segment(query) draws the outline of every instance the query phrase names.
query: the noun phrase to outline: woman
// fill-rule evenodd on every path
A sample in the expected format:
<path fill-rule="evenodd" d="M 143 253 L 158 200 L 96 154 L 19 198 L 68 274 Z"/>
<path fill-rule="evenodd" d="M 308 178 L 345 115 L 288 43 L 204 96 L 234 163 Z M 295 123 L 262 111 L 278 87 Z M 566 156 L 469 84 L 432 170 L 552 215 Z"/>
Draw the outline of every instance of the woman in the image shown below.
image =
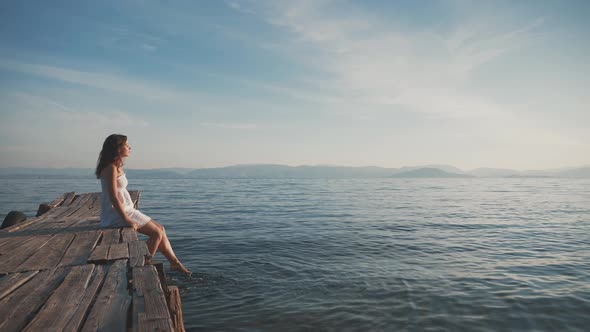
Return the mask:
<path fill-rule="evenodd" d="M 127 137 L 123 135 L 111 134 L 104 142 L 99 157 L 96 170 L 96 175 L 101 181 L 102 192 L 101 197 L 101 205 L 100 224 L 102 228 L 115 227 L 131 227 L 135 230 L 150 237 L 146 244 L 150 253 L 153 257 L 158 249 L 169 261 L 171 270 L 190 275 L 190 271 L 185 268 L 175 255 L 166 234 L 164 227 L 135 208 L 129 193 L 126 188 L 128 183 L 126 176 L 123 170 L 123 158 L 129 157 L 131 149 L 127 142 Z"/>

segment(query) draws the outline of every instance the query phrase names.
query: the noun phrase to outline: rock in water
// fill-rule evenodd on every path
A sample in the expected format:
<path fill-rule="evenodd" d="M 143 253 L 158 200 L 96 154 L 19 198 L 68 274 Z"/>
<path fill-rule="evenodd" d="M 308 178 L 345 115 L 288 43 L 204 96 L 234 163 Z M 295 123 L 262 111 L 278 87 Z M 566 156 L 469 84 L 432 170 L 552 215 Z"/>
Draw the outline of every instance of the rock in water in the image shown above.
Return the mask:
<path fill-rule="evenodd" d="M 27 219 L 26 215 L 22 212 L 18 211 L 10 211 L 6 216 L 0 228 L 1 229 L 3 229 L 13 225 L 17 224 L 26 220 Z"/>

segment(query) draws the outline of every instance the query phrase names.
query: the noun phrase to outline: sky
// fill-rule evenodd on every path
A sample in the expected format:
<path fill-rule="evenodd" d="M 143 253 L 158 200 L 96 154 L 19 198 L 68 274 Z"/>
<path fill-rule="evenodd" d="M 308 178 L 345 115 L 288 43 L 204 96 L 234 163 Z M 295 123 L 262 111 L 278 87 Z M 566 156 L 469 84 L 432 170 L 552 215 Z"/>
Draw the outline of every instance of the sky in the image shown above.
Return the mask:
<path fill-rule="evenodd" d="M 453 165 L 464 170 L 487 167 L 527 170 L 590 165 L 590 19 L 590 1 L 323 1 L 212 1 L 46 1 L 6 0 L 0 2 L 0 167 L 94 167 L 104 138 L 113 133 L 127 134 L 133 152 L 126 162 L 129 168 L 217 167 L 241 164 L 325 165 L 398 167 L 437 164 Z"/>

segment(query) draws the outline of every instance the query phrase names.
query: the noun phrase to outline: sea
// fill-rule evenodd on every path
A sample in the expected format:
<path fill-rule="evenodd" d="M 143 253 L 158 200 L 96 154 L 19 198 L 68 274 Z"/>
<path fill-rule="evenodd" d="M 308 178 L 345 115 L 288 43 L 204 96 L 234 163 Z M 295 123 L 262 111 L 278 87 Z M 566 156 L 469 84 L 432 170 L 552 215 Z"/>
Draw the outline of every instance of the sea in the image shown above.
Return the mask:
<path fill-rule="evenodd" d="M 180 287 L 185 328 L 189 331 L 590 331 L 590 179 L 508 178 L 384 179 L 130 179 L 129 189 L 142 191 L 140 209 L 165 227 L 176 254 L 194 274 L 190 277 L 169 272 L 169 283 Z M 99 182 L 92 179 L 0 179 L 0 218 L 12 210 L 20 210 L 33 217 L 40 203 L 49 202 L 65 192 L 100 192 Z M 159 253 L 155 260 L 166 261 Z"/>

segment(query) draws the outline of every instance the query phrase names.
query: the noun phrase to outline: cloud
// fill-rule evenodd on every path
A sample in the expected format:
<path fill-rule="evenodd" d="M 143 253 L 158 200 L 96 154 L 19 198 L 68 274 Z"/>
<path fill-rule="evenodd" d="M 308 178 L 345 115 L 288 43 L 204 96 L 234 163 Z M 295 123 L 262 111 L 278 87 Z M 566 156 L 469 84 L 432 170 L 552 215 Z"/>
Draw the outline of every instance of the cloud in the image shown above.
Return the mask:
<path fill-rule="evenodd" d="M 125 127 L 149 127 L 149 122 L 131 113 L 119 110 L 102 108 L 98 109 L 92 106 L 86 106 L 82 107 L 69 105 L 65 102 L 54 99 L 50 97 L 30 94 L 26 93 L 15 93 L 11 95 L 21 106 L 20 111 L 31 112 L 37 112 L 56 124 L 60 123 L 71 128 L 105 128 L 112 127 L 114 123 L 121 124 L 125 124 Z"/>
<path fill-rule="evenodd" d="M 248 8 L 246 8 L 236 1 L 228 1 L 226 2 L 227 6 L 228 6 L 234 10 L 244 13 L 249 14 L 253 14 L 255 13 L 252 9 Z"/>
<path fill-rule="evenodd" d="M 141 81 L 128 78 L 118 75 L 97 73 L 41 64 L 33 64 L 5 59 L 0 59 L 0 68 L 7 70 L 20 72 L 52 79 L 64 82 L 120 93 L 141 97 L 150 100 L 173 99 L 179 97 L 179 94 L 165 89 L 161 87 Z"/>
<path fill-rule="evenodd" d="M 458 24 L 453 33 L 443 39 L 443 42 L 453 58 L 454 69 L 468 75 L 471 71 L 488 62 L 507 53 L 526 46 L 539 37 L 535 32 L 546 21 L 542 18 L 538 18 L 524 26 L 505 31 L 494 32 L 494 29 L 487 27 L 482 27 L 480 23 L 474 23 Z"/>
<path fill-rule="evenodd" d="M 501 115 L 509 110 L 468 89 L 467 82 L 472 72 L 484 64 L 528 43 L 533 37 L 532 32 L 543 23 L 542 19 L 505 31 L 473 31 L 463 25 L 449 36 L 404 29 L 373 14 L 357 11 L 336 13 L 328 8 L 331 2 L 299 1 L 266 6 L 266 20 L 273 25 L 284 29 L 292 36 L 285 44 L 297 43 L 299 51 L 294 55 L 325 74 L 326 80 L 317 83 L 318 86 L 328 84 L 349 102 L 377 106 L 402 107 L 407 110 L 447 117 L 463 117 Z M 306 57 L 304 53 L 311 53 L 314 57 Z"/>
<path fill-rule="evenodd" d="M 237 129 L 244 130 L 259 129 L 261 125 L 250 123 L 217 123 L 203 122 L 199 124 L 202 126 L 227 129 Z"/>

